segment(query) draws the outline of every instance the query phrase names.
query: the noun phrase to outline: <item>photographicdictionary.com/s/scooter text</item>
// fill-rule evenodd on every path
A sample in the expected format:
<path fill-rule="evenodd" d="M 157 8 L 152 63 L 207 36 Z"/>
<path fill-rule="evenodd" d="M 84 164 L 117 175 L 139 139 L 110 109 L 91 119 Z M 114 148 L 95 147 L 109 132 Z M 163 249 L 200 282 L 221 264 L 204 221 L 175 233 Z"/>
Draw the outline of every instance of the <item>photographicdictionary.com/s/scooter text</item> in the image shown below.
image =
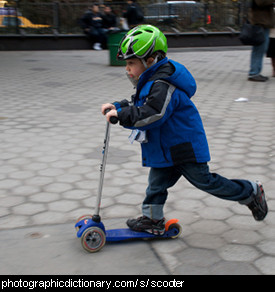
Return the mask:
<path fill-rule="evenodd" d="M 23 278 L 17 279 L 7 279 L 1 281 L 1 290 L 4 291 L 11 289 L 21 288 L 30 290 L 41 289 L 47 290 L 53 288 L 102 288 L 106 289 L 117 288 L 182 288 L 184 284 L 183 280 L 170 279 L 164 280 L 145 278 L 142 277 L 142 279 L 137 278 L 133 280 L 116 280 L 114 275 L 113 280 L 89 280 L 80 278 L 78 279 L 71 278 L 67 279 L 62 279 L 54 278 L 56 279 L 38 280 L 24 280 Z"/>

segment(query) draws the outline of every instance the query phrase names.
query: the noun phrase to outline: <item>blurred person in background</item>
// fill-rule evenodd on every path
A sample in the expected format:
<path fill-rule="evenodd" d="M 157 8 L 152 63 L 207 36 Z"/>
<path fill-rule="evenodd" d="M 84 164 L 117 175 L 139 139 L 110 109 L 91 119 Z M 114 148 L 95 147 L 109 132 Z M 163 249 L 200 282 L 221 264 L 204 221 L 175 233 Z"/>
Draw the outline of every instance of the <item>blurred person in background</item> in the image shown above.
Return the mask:
<path fill-rule="evenodd" d="M 124 11 L 123 16 L 127 21 L 129 28 L 131 28 L 137 25 L 142 23 L 144 19 L 144 16 L 140 6 L 136 3 L 136 0 L 131 0 L 127 1 L 128 4 L 127 9 L 128 10 Z"/>
<path fill-rule="evenodd" d="M 96 50 L 102 50 L 102 48 L 106 48 L 107 46 L 107 39 L 105 31 L 103 27 L 103 18 L 99 10 L 99 6 L 95 4 L 93 4 L 85 13 L 81 18 L 80 20 L 80 24 L 85 34 L 92 40 L 93 44 L 93 49 Z"/>
<path fill-rule="evenodd" d="M 274 26 L 270 31 L 269 40 L 269 45 L 267 53 L 267 57 L 271 58 L 272 68 L 273 68 L 273 72 L 272 76 L 275 77 L 275 23 Z M 274 6 L 273 11 L 275 14 L 275 8 Z"/>
<path fill-rule="evenodd" d="M 269 30 L 274 27 L 274 23 L 273 0 L 252 0 L 252 5 L 249 12 L 249 20 L 251 24 L 256 25 L 262 26 L 264 28 L 265 40 L 262 44 L 252 47 L 250 69 L 248 79 L 250 81 L 260 82 L 264 82 L 268 80 L 268 78 L 260 74 L 262 70 L 263 58 L 267 51 L 269 43 Z"/>
<path fill-rule="evenodd" d="M 107 31 L 115 31 L 120 29 L 117 26 L 117 21 L 116 16 L 112 11 L 111 7 L 107 5 L 103 8 L 103 15 L 102 13 L 103 23 L 103 28 Z"/>

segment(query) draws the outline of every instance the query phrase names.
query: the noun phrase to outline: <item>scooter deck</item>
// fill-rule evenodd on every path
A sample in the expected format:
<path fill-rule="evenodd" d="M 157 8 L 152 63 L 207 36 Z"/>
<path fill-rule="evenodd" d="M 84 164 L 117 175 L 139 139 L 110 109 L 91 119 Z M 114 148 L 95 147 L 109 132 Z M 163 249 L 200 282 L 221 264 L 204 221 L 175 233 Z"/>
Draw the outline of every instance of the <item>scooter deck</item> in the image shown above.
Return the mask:
<path fill-rule="evenodd" d="M 105 228 L 102 222 L 98 222 L 98 223 L 89 218 L 85 219 L 85 218 L 76 223 L 75 227 L 77 230 L 77 237 L 81 237 L 85 230 L 91 227 L 95 227 L 100 229 L 104 232 L 106 237 L 106 241 L 111 242 L 128 240 L 133 239 L 137 239 L 154 238 L 158 239 L 163 238 L 174 238 L 178 236 L 181 232 L 181 230 L 180 226 L 172 226 L 166 229 L 165 233 L 162 235 L 158 235 L 152 234 L 145 232 L 140 232 L 134 231 L 128 228 L 113 229 L 107 230 Z M 175 223 L 179 221 L 177 219 L 173 219 L 169 221 L 166 223 L 172 222 L 170 223 Z"/>
<path fill-rule="evenodd" d="M 134 231 L 128 228 L 124 228 L 122 229 L 116 229 L 106 230 L 106 241 L 109 242 L 121 241 L 133 239 L 158 238 L 170 238 L 178 234 L 178 229 L 174 228 L 165 232 L 163 235 L 156 235 L 145 232 L 140 232 Z"/>

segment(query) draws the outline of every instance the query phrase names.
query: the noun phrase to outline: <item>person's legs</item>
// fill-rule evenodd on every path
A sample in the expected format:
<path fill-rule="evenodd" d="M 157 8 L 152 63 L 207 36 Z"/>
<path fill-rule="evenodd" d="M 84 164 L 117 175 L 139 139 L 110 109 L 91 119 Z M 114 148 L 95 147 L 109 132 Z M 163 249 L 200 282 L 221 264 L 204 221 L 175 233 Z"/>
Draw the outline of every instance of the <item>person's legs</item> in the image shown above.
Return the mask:
<path fill-rule="evenodd" d="M 272 64 L 273 72 L 272 76 L 275 77 L 275 57 L 272 57 L 271 60 Z"/>
<path fill-rule="evenodd" d="M 96 50 L 102 50 L 101 45 L 102 38 L 100 33 L 98 29 L 92 27 L 89 32 L 90 39 L 92 40 L 93 44 L 93 49 Z"/>
<path fill-rule="evenodd" d="M 237 201 L 241 204 L 246 205 L 252 212 L 253 216 L 255 220 L 260 221 L 264 219 L 268 212 L 268 207 L 266 202 L 265 195 L 262 184 L 259 182 L 254 182 L 246 180 L 242 180 L 238 179 L 231 180 L 221 176 L 215 173 L 210 173 L 207 163 L 200 164 L 194 163 L 190 163 L 179 166 L 181 173 L 188 181 L 201 190 L 205 191 L 219 198 L 227 200 Z"/>
<path fill-rule="evenodd" d="M 106 33 L 104 29 L 99 28 L 98 31 L 98 42 L 102 45 L 100 46 L 104 49 L 107 48 L 107 37 Z"/>
<path fill-rule="evenodd" d="M 168 193 L 167 189 L 173 186 L 177 182 L 181 175 L 181 174 L 176 171 L 176 168 L 172 167 L 166 168 L 151 168 L 149 175 L 148 182 L 148 186 L 146 190 L 146 196 L 142 206 L 143 215 L 147 217 L 155 220 L 159 220 L 164 217 L 163 212 L 163 207 L 166 201 Z"/>
<path fill-rule="evenodd" d="M 245 180 L 233 179 L 235 180 L 230 180 L 218 174 L 210 172 L 207 163 L 188 163 L 180 166 L 179 167 L 181 174 L 192 184 L 199 189 L 209 193 L 219 198 L 227 200 L 237 201 L 243 204 L 250 203 L 252 194 L 256 191 L 256 184 L 252 182 Z"/>
<path fill-rule="evenodd" d="M 163 208 L 167 198 L 168 193 L 167 189 L 173 186 L 179 179 L 182 175 L 192 184 L 199 189 L 215 196 L 221 199 L 235 201 L 247 206 L 251 210 L 255 220 L 260 221 L 264 219 L 268 211 L 263 188 L 261 184 L 246 180 L 234 179 L 230 180 L 218 174 L 209 172 L 208 163 L 188 163 L 177 166 L 166 168 L 151 168 L 149 175 L 149 183 L 146 192 L 146 196 L 142 206 L 142 210 L 143 216 L 136 219 L 129 219 L 126 224 L 132 229 L 136 231 L 146 231 L 152 233 L 161 235 L 165 232 L 164 225 L 164 219 Z"/>
<path fill-rule="evenodd" d="M 251 54 L 250 67 L 249 76 L 249 80 L 250 80 L 254 77 L 259 76 L 262 70 L 263 58 L 267 50 L 269 42 L 269 29 L 265 29 L 265 41 L 261 44 L 257 46 L 253 46 Z"/>
<path fill-rule="evenodd" d="M 168 195 L 167 189 L 175 184 L 181 176 L 173 166 L 168 168 L 151 168 L 148 181 L 149 182 L 148 186 L 146 190 L 146 196 L 142 206 L 142 210 L 143 216 L 139 217 L 136 219 L 128 219 L 127 222 L 128 227 L 136 231 L 145 231 L 156 235 L 160 235 L 164 234 L 165 230 L 164 218 L 163 209 L 165 203 Z"/>

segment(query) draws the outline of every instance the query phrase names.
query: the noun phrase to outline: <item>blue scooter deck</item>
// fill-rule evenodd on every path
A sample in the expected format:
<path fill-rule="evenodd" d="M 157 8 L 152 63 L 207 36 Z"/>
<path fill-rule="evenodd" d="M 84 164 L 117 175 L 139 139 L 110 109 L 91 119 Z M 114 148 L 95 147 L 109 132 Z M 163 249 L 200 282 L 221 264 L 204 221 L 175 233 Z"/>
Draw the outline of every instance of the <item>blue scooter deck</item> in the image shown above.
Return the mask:
<path fill-rule="evenodd" d="M 76 223 L 75 227 L 78 231 L 76 236 L 80 238 L 85 230 L 90 227 L 95 227 L 99 228 L 105 233 L 106 237 L 106 241 L 111 242 L 128 240 L 132 239 L 153 238 L 159 239 L 162 238 L 172 238 L 177 236 L 180 232 L 180 230 L 176 227 L 169 228 L 163 235 L 156 235 L 145 232 L 140 232 L 134 231 L 128 228 L 115 229 L 105 230 L 105 228 L 102 222 L 96 223 L 98 222 L 95 222 L 91 219 L 83 219 Z"/>
<path fill-rule="evenodd" d="M 145 232 L 140 232 L 134 231 L 128 228 L 123 228 L 125 229 L 116 229 L 106 230 L 106 241 L 108 242 L 120 241 L 133 239 L 152 238 L 170 238 L 178 233 L 178 231 L 176 228 L 172 228 L 172 229 L 167 231 L 162 235 L 156 235 Z"/>

